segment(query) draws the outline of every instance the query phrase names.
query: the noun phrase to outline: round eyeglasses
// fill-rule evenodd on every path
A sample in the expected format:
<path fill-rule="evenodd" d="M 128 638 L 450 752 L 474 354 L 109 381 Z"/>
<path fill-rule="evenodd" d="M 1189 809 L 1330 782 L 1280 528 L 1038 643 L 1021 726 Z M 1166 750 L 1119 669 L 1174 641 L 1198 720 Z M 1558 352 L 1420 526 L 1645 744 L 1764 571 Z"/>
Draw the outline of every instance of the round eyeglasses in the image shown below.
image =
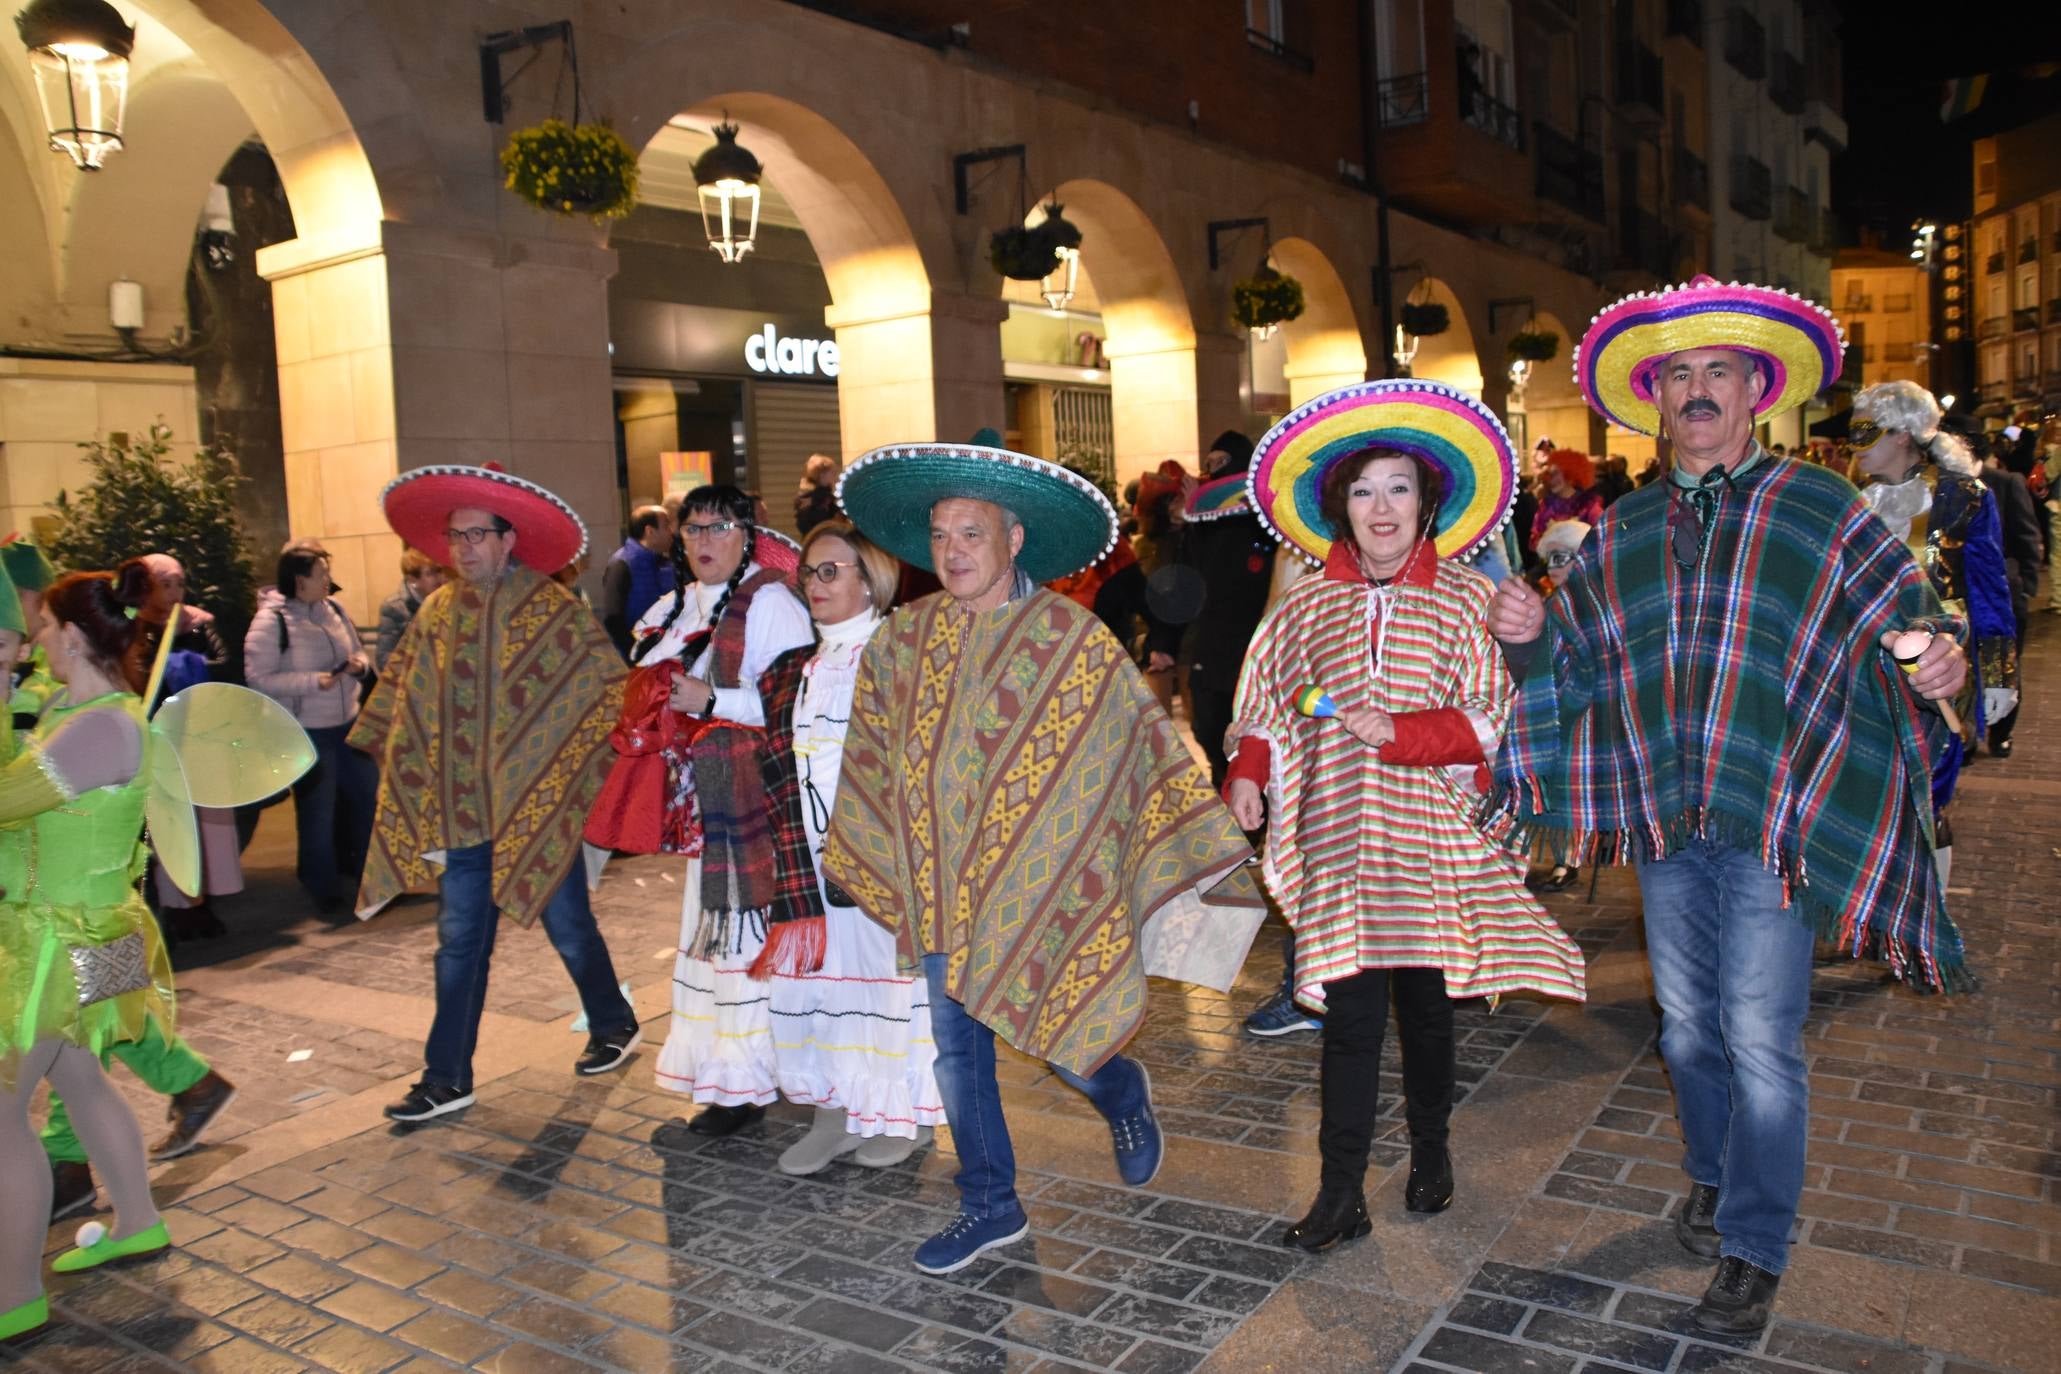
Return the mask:
<path fill-rule="evenodd" d="M 813 579 L 827 585 L 835 582 L 842 568 L 854 568 L 861 566 L 855 561 L 828 561 L 818 564 L 800 564 L 797 569 L 799 581 L 803 583 Z"/>

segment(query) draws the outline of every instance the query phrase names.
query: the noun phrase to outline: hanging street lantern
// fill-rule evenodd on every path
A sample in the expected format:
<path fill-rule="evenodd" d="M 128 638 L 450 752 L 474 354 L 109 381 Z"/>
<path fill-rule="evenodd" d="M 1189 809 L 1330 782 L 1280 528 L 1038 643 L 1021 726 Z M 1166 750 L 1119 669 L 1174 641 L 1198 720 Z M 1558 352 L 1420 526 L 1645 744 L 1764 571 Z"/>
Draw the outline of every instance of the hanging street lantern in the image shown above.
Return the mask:
<path fill-rule="evenodd" d="M 751 152 L 736 142 L 738 127 L 726 121 L 713 130 L 716 142 L 696 159 L 691 170 L 697 185 L 701 215 L 709 245 L 725 263 L 737 263 L 753 249 L 759 217 L 761 164 Z"/>
<path fill-rule="evenodd" d="M 1054 200 L 1045 206 L 1045 217 L 1033 232 L 1049 245 L 1056 259 L 1054 267 L 1041 281 L 1041 294 L 1048 307 L 1056 311 L 1064 309 L 1076 294 L 1081 246 L 1083 239 L 1081 230 L 1063 217 L 1063 206 Z"/>
<path fill-rule="evenodd" d="M 1526 389 L 1534 364 L 1527 358 L 1515 358 L 1509 363 L 1508 374 L 1512 389 L 1521 397 Z"/>
<path fill-rule="evenodd" d="M 122 126 L 135 30 L 107 0 L 34 0 L 14 17 L 19 35 L 29 54 L 51 149 L 69 155 L 81 171 L 98 171 L 108 153 L 123 147 Z"/>
<path fill-rule="evenodd" d="M 1420 342 L 1418 336 L 1407 332 L 1399 323 L 1395 328 L 1393 356 L 1398 369 L 1398 376 L 1411 377 L 1411 365 L 1417 353 Z"/>

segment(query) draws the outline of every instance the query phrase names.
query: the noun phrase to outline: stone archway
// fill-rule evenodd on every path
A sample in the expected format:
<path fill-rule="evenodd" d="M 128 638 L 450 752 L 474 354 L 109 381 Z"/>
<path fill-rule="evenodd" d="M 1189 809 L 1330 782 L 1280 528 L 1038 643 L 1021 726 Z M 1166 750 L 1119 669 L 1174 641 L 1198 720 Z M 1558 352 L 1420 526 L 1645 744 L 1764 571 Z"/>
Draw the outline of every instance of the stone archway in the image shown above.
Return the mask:
<path fill-rule="evenodd" d="M 1571 355 L 1578 338 L 1571 335 L 1559 316 L 1543 310 L 1527 322 L 1556 334 L 1561 342 L 1554 358 L 1533 366 L 1519 406 L 1513 398 L 1512 412 L 1520 410 L 1526 416 L 1520 448 L 1527 451 L 1543 438 L 1551 438 L 1557 447 L 1590 450 L 1589 410 L 1572 375 Z"/>
<path fill-rule="evenodd" d="M 1444 333 L 1421 338 L 1410 374 L 1418 378 L 1444 382 L 1478 397 L 1484 394 L 1484 372 L 1474 332 L 1460 298 L 1446 283 L 1435 277 L 1425 276 L 1413 287 L 1408 296 L 1409 301 L 1442 304 L 1448 313 L 1448 328 Z"/>
<path fill-rule="evenodd" d="M 1349 292 L 1332 262 L 1313 242 L 1297 236 L 1274 240 L 1271 254 L 1279 270 L 1300 280 L 1305 292 L 1305 314 L 1281 327 L 1287 358 L 1285 370 L 1291 407 L 1327 391 L 1366 379 L 1368 360 Z"/>
<path fill-rule="evenodd" d="M 1105 182 L 1084 178 L 1062 182 L 1039 199 L 1041 204 L 1056 200 L 1065 207 L 1066 218 L 1082 229 L 1082 268 L 1093 276 L 1107 334 L 1104 352 L 1110 366 L 1115 480 L 1120 486 L 1171 458 L 1193 471 L 1198 455 L 1198 412 L 1197 335 L 1180 272 L 1157 228 L 1132 197 Z"/>

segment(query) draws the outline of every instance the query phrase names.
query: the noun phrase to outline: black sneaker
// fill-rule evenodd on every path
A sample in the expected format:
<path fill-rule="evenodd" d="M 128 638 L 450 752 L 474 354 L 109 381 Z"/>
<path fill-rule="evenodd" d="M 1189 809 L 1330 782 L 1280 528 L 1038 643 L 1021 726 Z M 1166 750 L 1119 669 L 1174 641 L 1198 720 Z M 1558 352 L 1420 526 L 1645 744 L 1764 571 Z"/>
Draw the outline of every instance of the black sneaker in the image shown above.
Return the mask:
<path fill-rule="evenodd" d="M 1719 1254 L 1721 1238 L 1714 1221 L 1719 1192 L 1717 1185 L 1692 1184 L 1690 1193 L 1675 1217 L 1675 1230 L 1680 1242 L 1686 1250 L 1701 1257 L 1714 1258 Z"/>
<path fill-rule="evenodd" d="M 475 1101 L 473 1093 L 424 1079 L 413 1086 L 401 1101 L 384 1109 L 384 1114 L 390 1119 L 403 1122 L 425 1121 L 469 1107 Z"/>
<path fill-rule="evenodd" d="M 576 1073 L 583 1076 L 594 1076 L 614 1070 L 622 1065 L 642 1039 L 641 1025 L 634 1024 L 624 1029 L 604 1034 L 592 1034 L 583 1053 L 574 1065 Z"/>
<path fill-rule="evenodd" d="M 1781 1276 L 1764 1270 L 1737 1256 L 1726 1256 L 1721 1259 L 1715 1275 L 1701 1302 L 1691 1313 L 1695 1325 L 1703 1331 L 1727 1335 L 1750 1335 L 1760 1332 L 1768 1323 Z"/>
<path fill-rule="evenodd" d="M 90 1166 L 84 1162 L 64 1161 L 52 1161 L 52 1202 L 50 1221 L 54 1223 L 68 1216 L 90 1209 L 96 1198 L 96 1187 Z"/>
<path fill-rule="evenodd" d="M 699 1135 L 714 1138 L 723 1138 L 733 1135 L 763 1118 L 766 1110 L 764 1106 L 753 1104 L 709 1104 L 686 1125 L 689 1132 Z"/>
<path fill-rule="evenodd" d="M 211 1068 L 200 1081 L 171 1097 L 167 1113 L 171 1130 L 151 1147 L 150 1160 L 154 1163 L 176 1158 L 192 1151 L 198 1146 L 202 1134 L 230 1104 L 236 1096 L 236 1087 Z"/>

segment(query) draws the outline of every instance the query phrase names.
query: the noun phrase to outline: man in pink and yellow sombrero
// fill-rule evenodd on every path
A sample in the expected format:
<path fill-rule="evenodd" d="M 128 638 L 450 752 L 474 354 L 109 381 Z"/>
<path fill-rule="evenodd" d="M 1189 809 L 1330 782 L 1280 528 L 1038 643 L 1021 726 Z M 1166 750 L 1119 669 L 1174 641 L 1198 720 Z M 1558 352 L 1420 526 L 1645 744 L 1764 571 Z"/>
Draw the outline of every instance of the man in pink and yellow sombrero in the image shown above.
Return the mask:
<path fill-rule="evenodd" d="M 1497 762 L 1498 810 L 1519 833 L 1544 837 L 1561 863 L 1631 863 L 1638 871 L 1661 1034 L 1684 1140 L 1685 1197 L 1673 1224 L 1683 1246 L 1719 1264 L 1693 1320 L 1704 1331 L 1743 1335 L 1765 1327 L 1785 1265 L 1804 1176 L 1809 1107 L 1803 1041 L 1815 936 L 1889 968 L 1924 991 L 1966 986 L 1959 937 L 1945 911 L 1931 851 L 1930 758 L 1946 736 L 1932 701 L 1953 695 L 1966 673 L 1961 623 L 1945 614 L 1909 552 L 1842 477 L 1813 464 L 1765 452 L 1755 425 L 1803 404 L 1838 376 L 1844 340 L 1833 316 L 1790 292 L 1699 277 L 1683 286 L 1629 296 L 1595 317 L 1576 355 L 1575 375 L 1591 405 L 1615 423 L 1672 440 L 1672 471 L 1612 504 L 1550 602 L 1516 578 L 1498 588 L 1490 623 L 1520 688 Z"/>

